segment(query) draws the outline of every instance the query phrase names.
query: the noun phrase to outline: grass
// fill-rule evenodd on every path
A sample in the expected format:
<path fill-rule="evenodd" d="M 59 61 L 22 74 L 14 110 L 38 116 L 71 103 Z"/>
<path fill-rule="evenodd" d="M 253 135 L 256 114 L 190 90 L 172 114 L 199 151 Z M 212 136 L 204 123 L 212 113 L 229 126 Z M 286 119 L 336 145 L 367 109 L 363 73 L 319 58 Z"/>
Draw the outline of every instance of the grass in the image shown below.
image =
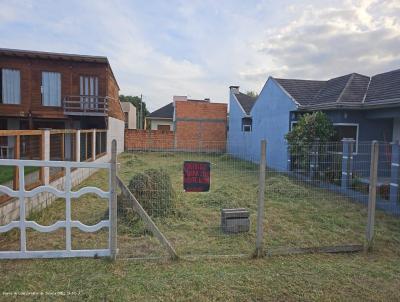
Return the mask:
<path fill-rule="evenodd" d="M 351 300 L 366 301 L 395 300 L 399 299 L 400 281 L 400 221 L 377 211 L 375 249 L 371 254 L 328 255 L 324 254 L 265 258 L 259 260 L 228 258 L 208 260 L 201 258 L 195 261 L 182 260 L 174 264 L 164 260 L 143 262 L 123 260 L 112 263 L 106 260 L 87 259 L 0 261 L 0 301 L 2 292 L 17 291 L 74 291 L 80 293 L 76 300 L 107 300 L 115 301 L 130 300 L 195 301 L 218 300 L 275 300 L 288 301 Z M 135 173 L 151 168 L 163 167 L 170 175 L 176 192 L 174 213 L 168 217 L 155 219 L 157 224 L 170 240 L 180 255 L 226 255 L 249 254 L 254 250 L 257 189 L 257 166 L 227 156 L 188 154 L 137 153 L 133 154 L 122 154 L 119 159 L 121 163 L 119 174 L 126 184 Z M 341 196 L 304 185 L 268 170 L 266 188 L 266 211 L 265 240 L 267 248 L 290 246 L 317 246 L 353 243 L 362 243 L 366 218 L 366 209 Z M 146 233 L 140 224 L 131 225 L 119 220 L 119 246 L 121 254 L 139 257 L 159 256 L 165 253 L 154 238 Z M 182 187 L 182 160 L 207 160 L 211 162 L 211 191 L 207 193 L 184 193 Z M 250 233 L 237 235 L 224 235 L 219 232 L 219 212 L 221 207 L 245 207 L 250 210 L 252 226 Z M 73 202 L 72 211 L 73 219 L 80 219 L 83 223 L 92 224 L 107 216 L 107 202 L 90 195 L 86 195 Z M 43 235 L 30 230 L 28 237 L 32 248 L 63 248 L 65 239 L 62 231 Z M 30 218 L 47 225 L 64 217 L 64 201 L 57 201 L 45 209 Z M 86 234 L 74 232 L 74 248 L 105 246 L 108 233 Z M 18 248 L 18 235 L 15 230 L 0 238 L 0 249 Z M 105 172 L 98 172 L 80 186 L 94 185 L 106 188 L 108 181 Z M 64 300 L 64 297 L 49 297 L 53 299 Z"/>
<path fill-rule="evenodd" d="M 9 181 L 13 180 L 14 174 L 14 167 L 12 166 L 0 166 L 0 184 L 2 184 L 8 181 Z M 25 175 L 36 171 L 40 169 L 37 167 L 25 167 L 25 172 L 24 170 Z"/>

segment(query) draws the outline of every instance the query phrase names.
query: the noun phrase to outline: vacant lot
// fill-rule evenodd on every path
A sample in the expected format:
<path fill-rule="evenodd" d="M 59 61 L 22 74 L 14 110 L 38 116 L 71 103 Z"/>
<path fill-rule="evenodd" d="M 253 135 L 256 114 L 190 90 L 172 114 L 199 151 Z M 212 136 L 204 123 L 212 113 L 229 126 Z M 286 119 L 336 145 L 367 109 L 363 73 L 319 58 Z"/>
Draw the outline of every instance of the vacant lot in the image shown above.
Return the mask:
<path fill-rule="evenodd" d="M 20 291 L 31 292 L 78 292 L 79 297 L 71 297 L 76 300 L 89 299 L 96 301 L 105 298 L 112 300 L 156 299 L 165 300 L 354 300 L 398 300 L 400 290 L 400 220 L 377 212 L 376 248 L 372 254 L 326 255 L 310 255 L 279 257 L 271 257 L 260 260 L 230 258 L 200 259 L 194 261 L 182 260 L 176 263 L 170 263 L 165 260 L 145 261 L 120 260 L 115 263 L 96 259 L 6 261 L 0 262 L 0 292 Z M 175 190 L 174 209 L 167 217 L 154 218 L 157 223 L 171 241 L 180 255 L 250 255 L 254 249 L 257 190 L 257 166 L 222 155 L 175 154 L 163 153 L 125 153 L 120 156 L 120 175 L 127 184 L 134 174 L 150 168 L 163 167 L 170 176 Z M 268 172 L 266 192 L 266 249 L 289 246 L 320 246 L 337 244 L 362 243 L 365 227 L 366 211 L 363 207 L 335 194 L 305 186 L 276 173 Z M 119 225 L 119 246 L 122 254 L 138 257 L 157 257 L 165 254 L 154 238 L 147 234 L 139 221 L 121 219 Z M 182 164 L 184 160 L 206 160 L 211 162 L 212 185 L 210 193 L 184 193 L 182 189 Z M 219 212 L 221 207 L 245 207 L 250 210 L 252 224 L 250 233 L 228 236 L 219 231 Z M 87 194 L 73 203 L 72 219 L 78 219 L 87 224 L 93 224 L 107 215 L 107 202 Z M 53 234 L 39 234 L 33 231 L 28 234 L 30 248 L 64 248 L 64 235 L 62 230 Z M 107 235 L 104 231 L 97 234 L 84 234 L 75 231 L 74 248 L 105 246 Z M 64 202 L 61 200 L 31 218 L 43 224 L 50 224 L 64 217 Z M 0 237 L 0 249 L 5 250 L 18 247 L 18 233 L 14 231 Z M 84 185 L 96 185 L 106 189 L 108 181 L 105 171 L 92 176 Z"/>

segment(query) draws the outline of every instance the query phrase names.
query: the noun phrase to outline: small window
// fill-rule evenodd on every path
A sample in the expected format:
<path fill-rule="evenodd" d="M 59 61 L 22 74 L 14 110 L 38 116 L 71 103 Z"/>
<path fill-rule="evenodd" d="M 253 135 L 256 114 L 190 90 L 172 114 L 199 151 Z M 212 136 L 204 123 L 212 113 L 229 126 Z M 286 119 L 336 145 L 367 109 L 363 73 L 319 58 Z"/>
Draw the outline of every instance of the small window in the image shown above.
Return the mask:
<path fill-rule="evenodd" d="M 1 69 L 1 98 L 0 102 L 4 104 L 20 104 L 21 100 L 20 95 L 20 71 L 13 69 Z"/>
<path fill-rule="evenodd" d="M 124 112 L 125 118 L 125 127 L 126 129 L 129 128 L 129 116 L 128 112 Z"/>
<path fill-rule="evenodd" d="M 61 74 L 56 72 L 42 72 L 42 85 L 41 89 L 42 95 L 42 102 L 43 106 L 49 106 L 60 107 L 61 105 Z"/>
<path fill-rule="evenodd" d="M 252 118 L 250 117 L 245 117 L 243 118 L 242 119 L 242 132 L 251 132 L 252 130 Z"/>

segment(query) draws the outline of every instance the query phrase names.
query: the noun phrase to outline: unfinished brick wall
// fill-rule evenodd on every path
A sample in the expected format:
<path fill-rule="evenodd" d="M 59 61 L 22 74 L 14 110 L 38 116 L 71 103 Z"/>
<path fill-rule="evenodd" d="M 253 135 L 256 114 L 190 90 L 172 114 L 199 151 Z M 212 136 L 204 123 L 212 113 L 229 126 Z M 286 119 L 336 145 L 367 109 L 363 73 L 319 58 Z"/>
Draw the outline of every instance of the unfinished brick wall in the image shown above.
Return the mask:
<path fill-rule="evenodd" d="M 173 150 L 174 146 L 174 132 L 171 131 L 165 132 L 166 131 L 152 130 L 125 129 L 125 150 Z"/>
<path fill-rule="evenodd" d="M 211 103 L 203 101 L 175 101 L 175 132 L 170 131 L 166 132 L 158 130 L 141 130 L 125 129 L 125 150 L 173 150 L 184 151 L 207 152 L 225 152 L 226 148 L 227 130 L 227 104 L 217 103 Z"/>
<path fill-rule="evenodd" d="M 224 152 L 226 147 L 227 123 L 227 104 L 219 103 L 211 103 L 203 101 L 175 101 L 175 134 L 176 148 L 186 150 L 197 150 L 203 152 L 211 151 L 218 152 Z"/>

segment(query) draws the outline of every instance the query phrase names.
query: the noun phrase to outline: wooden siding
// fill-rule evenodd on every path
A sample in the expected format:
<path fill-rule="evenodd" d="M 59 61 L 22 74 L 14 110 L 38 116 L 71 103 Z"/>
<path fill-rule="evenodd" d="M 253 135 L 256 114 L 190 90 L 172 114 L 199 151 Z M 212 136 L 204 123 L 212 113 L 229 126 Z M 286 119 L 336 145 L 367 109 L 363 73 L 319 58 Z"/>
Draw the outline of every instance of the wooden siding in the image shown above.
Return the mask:
<path fill-rule="evenodd" d="M 118 97 L 119 88 L 110 70 L 108 64 L 102 63 L 77 62 L 51 59 L 38 59 L 17 57 L 5 56 L 0 56 L 0 68 L 11 68 L 20 70 L 21 78 L 21 104 L 15 105 L 0 104 L 0 116 L 7 117 L 28 117 L 30 112 L 33 118 L 41 118 L 68 119 L 69 117 L 65 115 L 62 107 L 50 107 L 42 105 L 41 84 L 43 71 L 57 72 L 61 73 L 61 94 L 62 98 L 69 95 L 79 95 L 80 91 L 80 76 L 83 75 L 97 76 L 99 80 L 99 96 L 108 96 L 114 98 L 110 105 L 109 116 L 122 120 L 124 119 L 123 114 Z"/>

